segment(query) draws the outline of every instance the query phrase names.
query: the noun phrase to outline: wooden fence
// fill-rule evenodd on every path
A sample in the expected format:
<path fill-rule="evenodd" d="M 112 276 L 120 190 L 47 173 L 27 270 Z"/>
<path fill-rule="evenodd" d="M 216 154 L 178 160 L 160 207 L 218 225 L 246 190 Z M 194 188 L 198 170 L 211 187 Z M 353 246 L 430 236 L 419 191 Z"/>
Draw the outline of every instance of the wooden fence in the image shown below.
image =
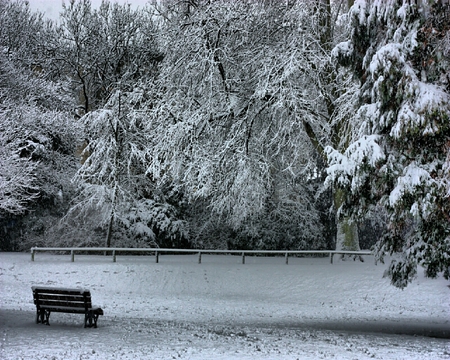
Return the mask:
<path fill-rule="evenodd" d="M 285 257 L 285 264 L 288 264 L 289 256 L 300 255 L 320 255 L 324 256 L 328 255 L 332 264 L 334 255 L 352 255 L 356 256 L 373 255 L 371 251 L 350 251 L 328 250 L 216 250 L 194 249 L 178 249 L 156 248 L 117 248 L 95 247 L 76 247 L 72 248 L 52 247 L 33 247 L 31 250 L 31 260 L 34 261 L 36 252 L 57 252 L 70 253 L 72 263 L 75 258 L 75 253 L 101 253 L 112 256 L 114 263 L 119 253 L 136 253 L 154 255 L 156 263 L 159 263 L 160 254 L 198 254 L 198 263 L 201 264 L 202 254 L 229 254 L 240 255 L 242 258 L 242 264 L 245 264 L 245 259 L 246 255 L 280 255 Z"/>

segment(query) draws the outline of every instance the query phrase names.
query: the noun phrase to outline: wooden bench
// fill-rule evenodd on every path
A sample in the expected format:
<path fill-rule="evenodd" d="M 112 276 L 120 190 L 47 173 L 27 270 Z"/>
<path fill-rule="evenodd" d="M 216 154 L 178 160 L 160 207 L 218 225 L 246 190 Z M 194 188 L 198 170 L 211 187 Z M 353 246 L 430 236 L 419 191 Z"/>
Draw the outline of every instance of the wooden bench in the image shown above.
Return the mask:
<path fill-rule="evenodd" d="M 40 323 L 49 325 L 49 319 L 51 312 L 76 313 L 85 315 L 85 320 L 84 327 L 97 327 L 97 320 L 99 315 L 103 315 L 103 311 L 101 308 L 92 306 L 90 290 L 80 289 L 54 288 L 36 286 L 32 287 L 34 302 L 36 306 L 36 324 Z"/>

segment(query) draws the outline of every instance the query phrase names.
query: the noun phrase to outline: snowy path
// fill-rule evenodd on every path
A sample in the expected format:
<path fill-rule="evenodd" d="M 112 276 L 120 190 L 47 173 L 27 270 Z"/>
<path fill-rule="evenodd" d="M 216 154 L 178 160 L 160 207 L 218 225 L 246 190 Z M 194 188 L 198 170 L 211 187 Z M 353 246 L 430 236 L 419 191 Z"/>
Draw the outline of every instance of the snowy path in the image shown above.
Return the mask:
<path fill-rule="evenodd" d="M 115 264 L 110 257 L 92 256 L 78 256 L 73 264 L 69 257 L 41 254 L 31 263 L 29 254 L 0 253 L 0 303 L 1 359 L 172 359 L 332 359 L 450 359 L 450 290 L 445 279 L 429 280 L 420 277 L 404 291 L 393 288 L 382 276 L 384 266 L 375 266 L 370 258 L 365 262 L 338 262 L 330 266 L 328 259 L 292 259 L 287 267 L 281 258 L 248 258 L 245 265 L 240 264 L 237 256 L 205 256 L 201 264 L 197 264 L 195 256 L 163 256 L 157 265 L 152 257 L 119 257 Z M 30 286 L 41 284 L 69 287 L 86 287 L 92 291 L 94 302 L 105 309 L 105 316 L 99 318 L 99 329 L 83 329 L 81 315 L 52 314 L 50 327 L 34 324 L 34 308 Z"/>

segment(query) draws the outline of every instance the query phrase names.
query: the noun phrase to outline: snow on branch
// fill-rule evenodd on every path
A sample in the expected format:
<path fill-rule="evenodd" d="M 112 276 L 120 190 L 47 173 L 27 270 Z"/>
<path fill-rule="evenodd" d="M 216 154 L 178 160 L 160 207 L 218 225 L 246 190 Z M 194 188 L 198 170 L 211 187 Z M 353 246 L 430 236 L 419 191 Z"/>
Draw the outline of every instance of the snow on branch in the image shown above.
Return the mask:
<path fill-rule="evenodd" d="M 364 136 L 357 141 L 351 144 L 343 154 L 329 146 L 325 149 L 330 167 L 327 168 L 327 175 L 326 183 L 335 182 L 344 187 L 351 186 L 352 189 L 356 189 L 361 183 L 359 176 L 359 169 L 365 164 L 374 167 L 386 157 L 381 147 L 376 143 L 379 137 L 378 135 L 370 135 L 368 136 Z"/>
<path fill-rule="evenodd" d="M 419 133 L 423 136 L 436 135 L 449 120 L 450 116 L 450 97 L 441 86 L 422 81 L 418 78 L 414 70 L 406 60 L 403 45 L 394 43 L 389 43 L 378 50 L 372 59 L 369 68 L 374 84 L 372 92 L 372 100 L 385 108 L 391 108 L 395 99 L 403 99 L 396 111 L 387 111 L 386 114 L 372 118 L 375 126 L 374 131 L 379 127 L 384 128 L 391 126 L 389 135 L 398 140 L 405 135 Z"/>
<path fill-rule="evenodd" d="M 420 166 L 415 162 L 413 162 L 405 168 L 403 172 L 403 176 L 398 177 L 396 186 L 391 192 L 389 196 L 389 202 L 391 207 L 395 207 L 401 200 L 406 194 L 411 194 L 415 192 L 417 188 L 422 186 L 425 188 L 429 189 L 437 183 L 432 177 L 430 173 L 435 168 L 427 169 Z M 417 202 L 411 207 L 411 212 L 416 215 L 418 215 L 418 204 Z"/>
<path fill-rule="evenodd" d="M 37 164 L 26 158 L 21 158 L 16 154 L 7 153 L 6 151 L 0 151 L 0 213 L 5 212 L 11 214 L 21 214 L 27 211 L 29 203 L 35 200 L 39 197 L 39 188 L 36 184 L 36 173 Z"/>
<path fill-rule="evenodd" d="M 378 73 L 389 74 L 393 65 L 399 62 L 403 63 L 405 62 L 404 57 L 402 51 L 402 45 L 395 43 L 390 43 L 381 47 L 376 53 L 373 57 L 370 63 L 369 70 L 372 75 L 372 78 L 375 79 L 378 77 Z"/>
<path fill-rule="evenodd" d="M 391 130 L 390 135 L 395 138 L 399 138 L 405 133 L 409 131 L 415 131 L 418 127 L 422 135 L 433 135 L 438 133 L 441 127 L 438 122 L 448 121 L 448 114 L 450 114 L 450 97 L 438 86 L 421 82 L 416 79 L 416 81 L 411 81 L 405 88 L 406 95 L 409 100 L 403 103 L 398 112 L 397 121 Z"/>

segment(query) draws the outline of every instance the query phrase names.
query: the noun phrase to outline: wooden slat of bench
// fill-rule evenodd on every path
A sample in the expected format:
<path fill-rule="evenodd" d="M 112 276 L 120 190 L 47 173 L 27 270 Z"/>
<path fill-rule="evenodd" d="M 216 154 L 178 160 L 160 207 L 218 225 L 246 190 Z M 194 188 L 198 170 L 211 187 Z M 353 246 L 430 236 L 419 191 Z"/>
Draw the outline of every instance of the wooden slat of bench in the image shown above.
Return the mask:
<path fill-rule="evenodd" d="M 41 309 L 54 312 L 58 312 L 77 313 L 84 314 L 86 313 L 85 309 L 61 306 L 41 306 Z M 101 308 L 97 307 L 91 307 L 93 308 L 88 308 L 87 310 L 95 314 L 99 314 L 103 315 L 103 311 Z"/>
<path fill-rule="evenodd" d="M 41 309 L 53 312 L 75 313 L 80 314 L 85 314 L 86 312 L 84 307 L 80 308 L 74 307 L 58 306 L 48 305 L 50 306 L 44 305 L 39 307 Z"/>
<path fill-rule="evenodd" d="M 75 295 L 70 295 L 64 294 L 58 295 L 60 294 L 45 294 L 37 293 L 39 294 L 35 294 L 35 298 L 37 298 L 40 300 L 50 299 L 54 299 L 70 301 L 80 301 L 84 302 L 85 300 L 90 301 L 92 297 L 88 296 L 84 296 L 79 294 Z"/>
<path fill-rule="evenodd" d="M 40 307 L 47 306 L 60 306 L 67 307 L 80 308 L 84 309 L 86 308 L 90 308 L 91 306 L 90 301 L 89 303 L 79 302 L 57 301 L 59 300 L 47 300 L 41 301 L 39 300 L 38 304 Z"/>

